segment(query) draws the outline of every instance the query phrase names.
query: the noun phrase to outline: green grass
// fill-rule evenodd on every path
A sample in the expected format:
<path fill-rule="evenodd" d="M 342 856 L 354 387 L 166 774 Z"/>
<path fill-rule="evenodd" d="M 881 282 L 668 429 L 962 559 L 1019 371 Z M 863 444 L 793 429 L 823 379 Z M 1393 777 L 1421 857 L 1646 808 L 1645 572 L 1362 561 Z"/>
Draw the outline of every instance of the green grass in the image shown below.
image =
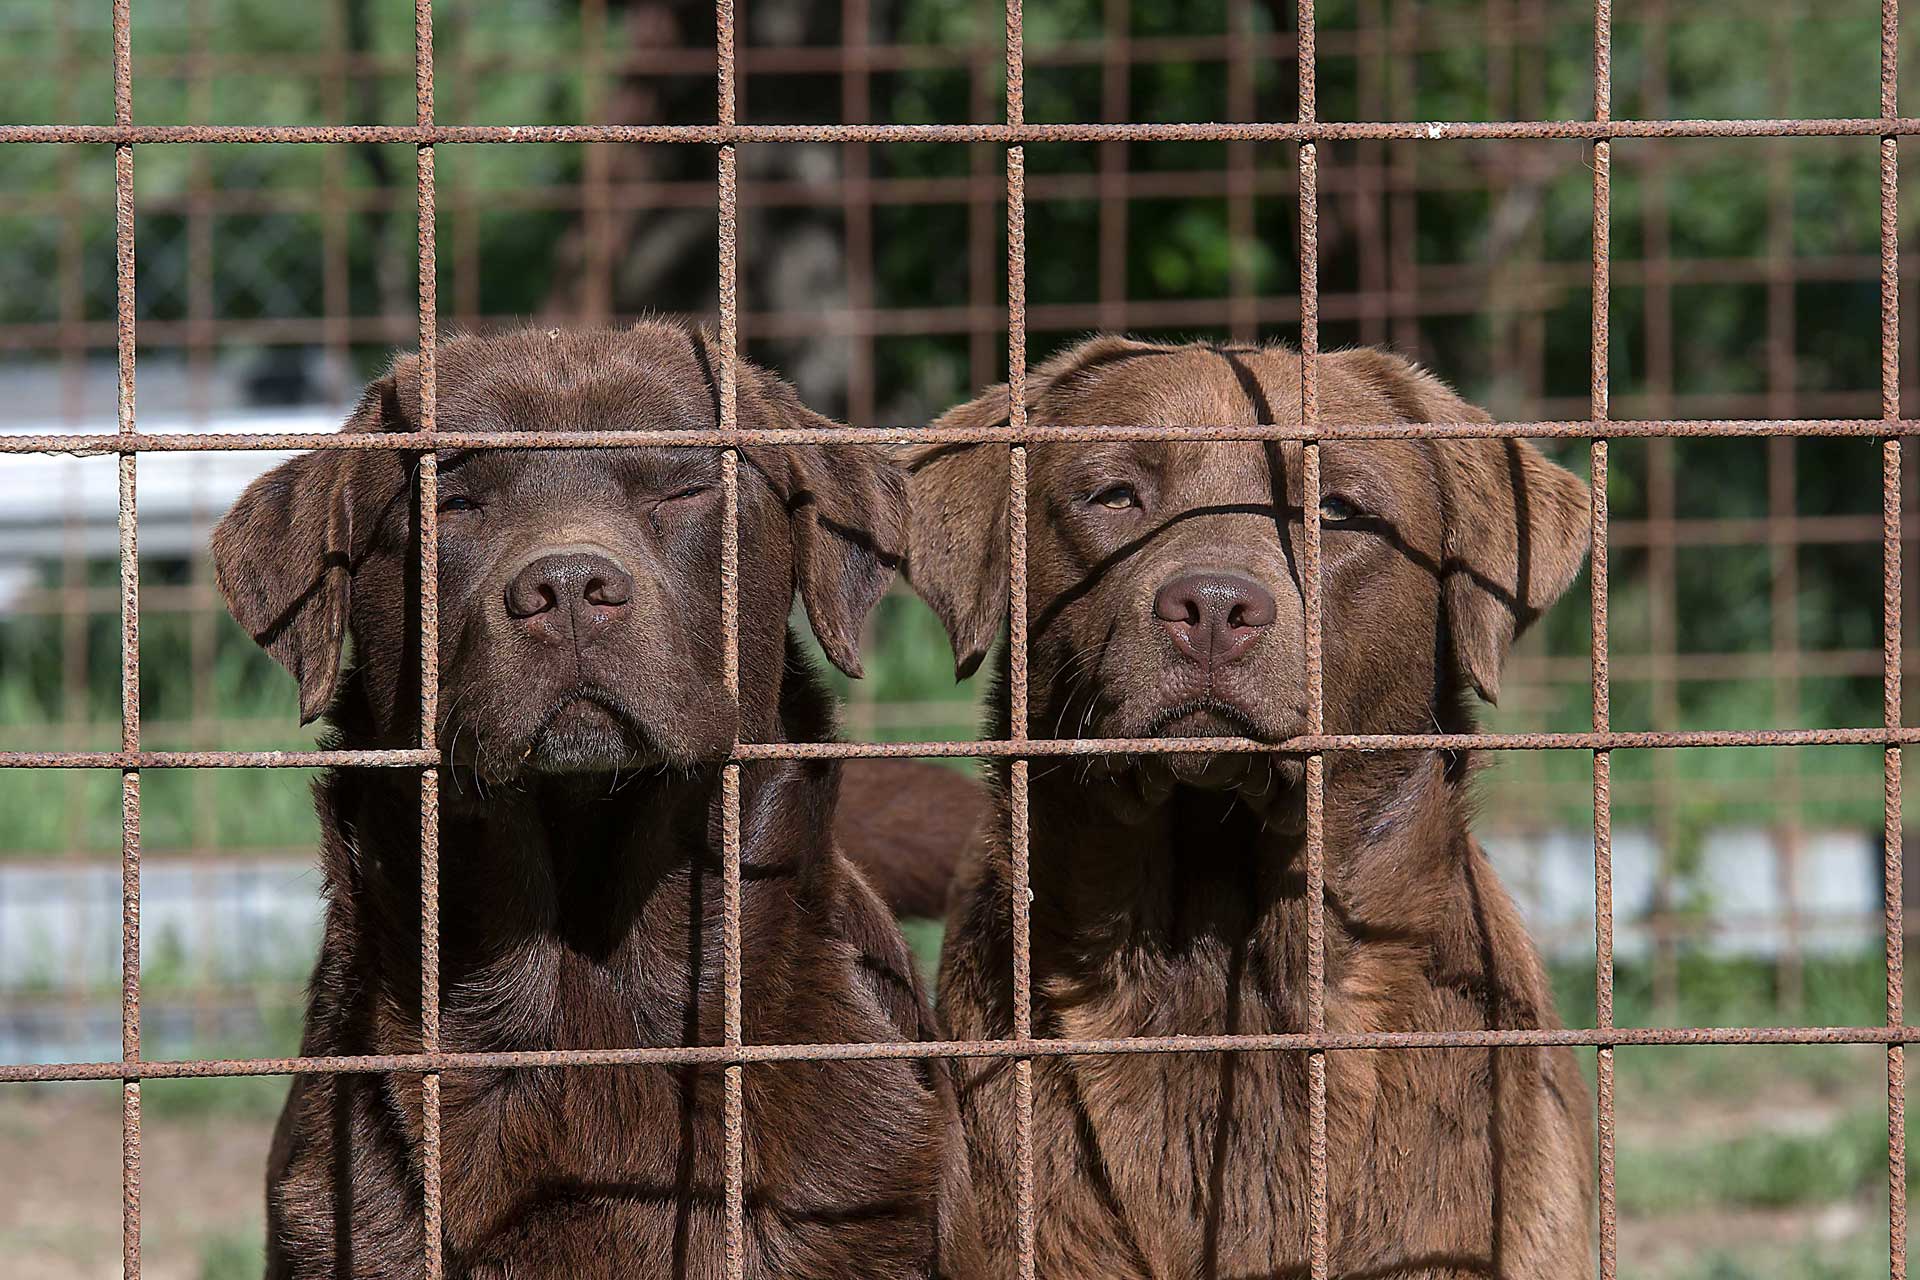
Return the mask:
<path fill-rule="evenodd" d="M 261 1274 L 265 1263 L 264 1237 L 254 1233 L 229 1232 L 212 1236 L 201 1243 L 198 1275 L 200 1280 L 253 1280 Z"/>
<path fill-rule="evenodd" d="M 1800 1244 L 1786 1248 L 1763 1247 L 1735 1252 L 1716 1250 L 1678 1270 L 1661 1272 L 1661 1280 L 1883 1280 L 1888 1274 L 1887 1236 L 1883 1229 L 1879 1233 L 1861 1232 L 1837 1241 L 1815 1245 Z"/>
<path fill-rule="evenodd" d="M 913 954 L 916 966 L 930 993 L 938 970 L 939 958 L 944 929 L 944 922 L 927 919 L 902 919 L 901 925 Z"/>
<path fill-rule="evenodd" d="M 142 1113 L 156 1120 L 212 1119 L 270 1121 L 277 1116 L 288 1094 L 289 1078 L 284 1076 L 238 1076 L 172 1079 L 148 1081 L 142 1086 Z M 232 1046 L 224 1046 L 220 1051 L 196 1052 L 193 1056 L 217 1058 L 226 1057 Z"/>
<path fill-rule="evenodd" d="M 1828 1124 L 1802 1132 L 1753 1132 L 1674 1149 L 1642 1147 L 1618 1151 L 1617 1194 L 1622 1212 L 1649 1217 L 1718 1209 L 1785 1209 L 1840 1201 L 1885 1188 L 1888 1168 L 1886 1108 L 1868 1106 L 1848 1110 Z"/>
<path fill-rule="evenodd" d="M 1821 955 L 1802 958 L 1804 991 L 1798 1012 L 1783 1011 L 1777 965 L 1750 957 L 1718 956 L 1683 946 L 1678 953 L 1674 1008 L 1664 1011 L 1655 1000 L 1652 965 L 1642 960 L 1616 963 L 1614 994 L 1615 1024 L 1622 1027 L 1683 1026 L 1775 1026 L 1784 1018 L 1806 1026 L 1861 1026 L 1885 1022 L 1885 960 L 1877 948 L 1850 955 Z M 1548 966 L 1557 1008 L 1567 1025 L 1594 1026 L 1595 978 L 1592 964 L 1560 961 Z"/>

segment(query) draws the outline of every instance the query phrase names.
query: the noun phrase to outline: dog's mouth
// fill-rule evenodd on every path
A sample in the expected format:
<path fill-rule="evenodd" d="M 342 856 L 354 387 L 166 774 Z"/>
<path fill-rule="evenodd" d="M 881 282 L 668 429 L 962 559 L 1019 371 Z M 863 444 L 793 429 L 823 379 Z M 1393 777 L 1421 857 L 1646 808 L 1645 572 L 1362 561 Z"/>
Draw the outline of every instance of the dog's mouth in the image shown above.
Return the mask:
<path fill-rule="evenodd" d="M 651 739 L 642 723 L 613 695 L 594 686 L 582 686 L 555 700 L 527 740 L 525 762 L 545 770 L 563 772 L 605 767 L 632 760 L 647 747 Z"/>
<path fill-rule="evenodd" d="M 1243 737 L 1263 741 L 1273 741 L 1278 739 L 1247 710 L 1219 697 L 1209 696 L 1184 701 L 1164 708 L 1152 715 L 1142 727 L 1141 736 L 1176 738 L 1215 737 Z"/>
<path fill-rule="evenodd" d="M 1233 793 L 1283 827 L 1297 804 L 1303 776 L 1301 757 L 1290 753 L 1247 751 L 1183 752 L 1129 757 L 1128 775 L 1141 803 L 1149 807 L 1165 799 L 1175 785 Z M 1164 707 L 1145 720 L 1136 736 L 1168 739 L 1243 738 L 1265 743 L 1278 743 L 1298 731 L 1266 723 L 1245 708 L 1216 696 L 1201 696 Z"/>
<path fill-rule="evenodd" d="M 554 699 L 531 731 L 522 736 L 509 760 L 516 771 L 543 773 L 600 772 L 657 763 L 663 754 L 643 721 L 619 697 L 597 686 L 581 685 Z"/>

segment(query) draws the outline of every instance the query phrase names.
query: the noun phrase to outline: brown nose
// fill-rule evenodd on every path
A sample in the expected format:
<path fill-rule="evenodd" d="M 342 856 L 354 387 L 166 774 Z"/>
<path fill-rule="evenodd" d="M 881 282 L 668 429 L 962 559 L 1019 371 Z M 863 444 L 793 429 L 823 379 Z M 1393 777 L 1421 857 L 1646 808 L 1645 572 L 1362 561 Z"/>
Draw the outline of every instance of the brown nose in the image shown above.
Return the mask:
<path fill-rule="evenodd" d="M 1232 663 L 1242 657 L 1274 621 L 1276 614 L 1274 597 L 1251 578 L 1217 571 L 1184 574 L 1165 583 L 1155 595 L 1154 614 L 1168 630 L 1176 648 L 1188 659 L 1210 669 Z"/>
<path fill-rule="evenodd" d="M 582 632 L 592 623 L 607 621 L 630 601 L 634 583 L 628 571 L 606 556 L 583 550 L 571 550 L 537 557 L 516 573 L 505 588 L 506 613 L 543 638 L 557 640 Z"/>

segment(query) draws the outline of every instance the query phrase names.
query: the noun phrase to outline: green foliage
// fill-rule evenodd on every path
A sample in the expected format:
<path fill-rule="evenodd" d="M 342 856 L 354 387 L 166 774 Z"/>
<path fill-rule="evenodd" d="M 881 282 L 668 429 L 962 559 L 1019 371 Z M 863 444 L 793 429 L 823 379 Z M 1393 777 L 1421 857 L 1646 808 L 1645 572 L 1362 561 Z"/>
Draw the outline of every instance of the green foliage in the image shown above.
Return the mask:
<path fill-rule="evenodd" d="M 254 1233 L 227 1232 L 212 1236 L 201 1244 L 199 1280 L 251 1280 L 261 1274 L 265 1263 L 264 1238 Z"/>
<path fill-rule="evenodd" d="M 1643 1215 L 1682 1213 L 1709 1207 L 1772 1209 L 1842 1200 L 1885 1184 L 1887 1169 L 1887 1122 L 1884 1108 L 1854 1110 L 1816 1131 L 1751 1133 L 1691 1144 L 1681 1150 L 1630 1150 L 1621 1153 L 1616 1174 L 1622 1210 Z"/>
<path fill-rule="evenodd" d="M 940 946 L 944 931 L 942 922 L 931 920 L 910 919 L 902 921 L 902 927 L 913 953 L 915 964 L 931 998 L 934 988 L 934 980 L 938 972 Z"/>
<path fill-rule="evenodd" d="M 1716 1250 L 1694 1264 L 1683 1264 L 1682 1269 L 1660 1272 L 1667 1280 L 1880 1280 L 1888 1274 L 1888 1254 L 1885 1229 L 1875 1233 L 1862 1233 L 1824 1244 L 1791 1244 L 1785 1248 L 1763 1245 L 1732 1251 Z"/>
<path fill-rule="evenodd" d="M 1643 959 L 1621 960 L 1615 965 L 1615 1024 L 1622 1027 L 1683 1026 L 1733 1027 L 1777 1025 L 1782 1015 L 1777 969 L 1771 960 L 1708 954 L 1697 948 L 1681 947 L 1676 960 L 1676 1006 L 1666 1011 L 1656 1005 L 1652 964 Z M 1802 959 L 1804 995 L 1797 1017 L 1803 1026 L 1869 1026 L 1885 1022 L 1885 964 L 1878 950 L 1856 954 L 1808 955 Z M 1549 969 L 1557 1007 L 1568 1026 L 1594 1026 L 1594 971 L 1591 963 L 1555 962 Z M 1661 1062 L 1674 1062 L 1676 1050 L 1660 1049 Z"/>
<path fill-rule="evenodd" d="M 1786 253 L 1818 263 L 1867 262 L 1855 280 L 1821 266 L 1793 288 L 1791 394 L 1877 389 L 1877 145 L 1871 137 L 1781 140 L 1621 140 L 1614 149 L 1613 254 L 1625 264 L 1648 252 L 1657 211 L 1673 256 L 1705 274 L 1672 286 L 1672 392 L 1692 396 L 1767 391 L 1777 357 L 1764 286 L 1715 284 L 1711 266 Z M 1489 291 L 1462 316 L 1422 315 L 1421 355 L 1503 416 L 1539 417 L 1540 399 L 1513 378 L 1496 282 L 1509 258 L 1576 267 L 1545 301 L 1545 395 L 1585 397 L 1590 302 L 1576 278 L 1591 252 L 1591 176 L 1583 143 L 1381 144 L 1375 160 L 1418 167 L 1417 262 L 1484 272 Z M 1763 23 L 1712 13 L 1678 15 L 1662 27 L 1623 13 L 1614 33 L 1617 115 L 1873 115 L 1879 7 L 1866 0 L 1771 10 Z M 180 201 L 199 183 L 224 191 L 343 190 L 355 203 L 348 225 L 350 311 L 359 316 L 410 312 L 413 288 L 410 147 L 229 146 L 141 151 L 140 316 L 178 322 L 188 317 L 189 239 Z M 1488 41 L 1475 3 L 1425 3 L 1416 53 L 1329 40 L 1318 74 L 1323 117 L 1361 114 L 1363 85 L 1402 84 L 1408 97 L 1383 104 L 1412 119 L 1501 119 L 1524 109 L 1498 86 L 1534 84 L 1543 116 L 1582 117 L 1591 111 L 1590 15 L 1557 13 L 1518 41 Z M 1675 643 L 1682 654 L 1765 654 L 1776 645 L 1869 651 L 1880 645 L 1878 549 L 1872 545 L 1808 543 L 1786 564 L 1767 546 L 1682 548 L 1676 557 Z M 1269 295 L 1296 288 L 1292 148 L 1253 146 L 1256 234 L 1236 240 L 1218 193 L 1157 194 L 1152 175 L 1222 167 L 1224 143 L 1129 144 L 1124 293 L 1139 301 L 1223 299 L 1241 274 Z M 579 145 L 441 148 L 443 292 L 452 297 L 455 237 L 472 236 L 482 312 L 534 315 L 546 307 L 579 211 L 520 196 L 581 178 L 587 150 Z M 540 123 L 578 118 L 588 93 L 579 6 L 564 0 L 440 5 L 436 40 L 445 66 L 487 64 L 484 77 L 443 76 L 439 114 L 453 121 Z M 1734 728 L 1877 724 L 1879 684 L 1871 675 L 1805 676 L 1787 707 L 1766 678 L 1681 682 L 1658 715 L 1651 686 L 1626 668 L 1653 647 L 1657 610 L 1643 550 L 1615 548 L 1611 593 L 1615 728 Z M 114 314 L 110 154 L 26 147 L 0 155 L 9 190 L 82 195 L 79 219 L 0 214 L 0 322 L 49 323 L 60 315 L 50 279 L 66 236 L 78 236 L 88 319 Z M 188 722 L 200 696 L 223 723 L 218 744 L 155 732 L 152 745 L 301 746 L 289 682 L 224 621 L 215 628 L 210 697 L 182 676 L 196 665 L 189 619 L 149 614 L 144 627 L 143 713 L 155 726 Z M 112 746 L 118 694 L 115 619 L 87 619 L 83 704 L 68 706 L 61 673 L 72 640 L 58 619 L 0 619 L 0 737 L 43 744 L 36 725 L 81 720 L 67 746 Z M 149 61 L 189 53 L 196 39 L 177 4 L 134 7 L 140 118 L 157 122 L 332 122 L 342 109 L 330 80 L 297 64 L 283 74 L 226 77 L 206 95 Z M 320 205 L 221 216 L 210 281 L 221 318 L 316 315 L 326 306 Z M 1005 227 L 958 201 L 875 209 L 874 294 L 881 307 L 941 307 L 967 295 L 967 239 L 984 224 L 997 262 Z M 1684 516 L 1766 517 L 1775 458 L 1766 441 L 1618 442 L 1613 444 L 1609 502 L 1617 518 L 1645 516 L 1653 451 L 1671 451 Z M 2 18 L 11 52 L 64 70 L 0 83 L 0 120 L 101 120 L 111 115 L 106 12 L 75 9 L 62 20 Z M 404 69 L 413 44 L 406 7 L 339 0 L 331 23 L 272 0 L 208 0 L 211 47 L 270 55 L 346 47 Z M 944 642 L 915 603 L 894 599 L 876 621 L 866 685 L 840 688 L 857 702 L 932 704 L 927 723 L 848 721 L 894 738 L 972 731 L 972 692 L 952 687 Z M 149 796 L 150 834 L 206 845 L 297 844 L 305 831 L 300 781 L 249 775 L 196 784 L 196 801 Z M 1615 754 L 1616 822 L 1645 821 L 1656 768 L 1668 770 L 1683 830 L 1694 833 L 1748 812 L 1726 787 L 1769 775 L 1776 754 L 1700 751 Z M 1028 292 L 1034 306 L 1083 305 L 1103 298 L 1100 200 L 1086 189 L 1044 196 L 1029 196 Z M 1104 69 L 1046 57 L 1066 42 L 1101 39 L 1111 6 L 1070 0 L 1027 13 L 1027 113 L 1033 121 L 1099 120 L 1110 104 Z M 874 355 L 882 419 L 920 423 L 974 390 L 973 350 L 965 336 L 882 337 Z M 118 837 L 109 778 L 58 779 L 78 816 L 30 802 L 47 780 L 0 776 L 0 806 L 25 816 L 0 834 L 0 849 L 111 848 Z M 1874 442 L 1799 440 L 1793 509 L 1802 516 L 1878 513 L 1878 465 Z M 968 121 L 999 92 L 1000 68 L 978 87 L 964 68 L 907 66 L 873 75 L 874 119 Z M 1156 121 L 1224 118 L 1225 66 L 1171 55 L 1142 62 L 1126 78 L 1128 116 Z M 1332 298 L 1359 287 L 1366 242 L 1345 173 L 1372 153 L 1332 142 L 1323 148 L 1322 289 Z M 874 8 L 874 38 L 952 48 L 1000 40 L 1000 11 L 972 0 L 913 0 Z M 1622 269 L 1612 298 L 1611 392 L 1621 403 L 1650 389 L 1649 287 Z M 745 102 L 752 120 L 830 119 L 836 106 L 816 78 L 755 75 Z M 1490 716 L 1493 728 L 1584 729 L 1592 714 L 1584 680 L 1569 680 Z M 958 178 L 974 169 L 975 147 L 914 143 L 868 149 L 876 178 Z M 1138 0 L 1126 15 L 1140 39 L 1231 31 L 1228 5 Z M 799 5 L 781 15 L 747 14 L 744 41 L 838 41 L 836 7 Z M 354 79 L 344 109 L 353 121 L 410 121 L 412 77 L 397 72 Z M 1588 650 L 1584 578 L 1540 626 L 1531 651 L 1579 660 Z M 1811 823 L 1878 825 L 1873 789 L 1811 786 L 1800 817 Z M 712 119 L 711 87 L 698 77 L 644 77 L 659 119 Z M 1114 157 L 1097 143 L 1028 147 L 1031 179 L 1098 174 Z M 712 266 L 695 250 L 665 296 L 615 297 L 620 308 L 711 306 Z M 1287 58 L 1256 63 L 1256 115 L 1289 119 L 1296 92 Z M 1812 776 L 1868 777 L 1879 765 L 1871 747 L 1807 754 Z M 748 254 L 818 215 L 774 206 L 757 210 Z M 663 147 L 650 154 L 659 178 L 710 174 L 704 149 Z M 1588 758 L 1562 752 L 1529 766 L 1575 798 Z M 613 4 L 604 31 L 609 54 L 634 48 L 633 9 Z M 1355 31 L 1363 6 L 1345 0 L 1318 13 L 1328 33 Z M 1286 28 L 1288 6 L 1254 6 L 1248 18 L 1257 34 Z M 1544 819 L 1577 827 L 1591 817 L 1579 800 L 1554 800 Z M 1785 567 L 1797 571 L 1797 595 L 1783 616 L 1771 589 Z M 1331 347 L 1362 335 L 1330 309 L 1321 339 Z M 195 802 L 222 816 L 220 833 L 190 833 Z M 1034 330 L 1031 359 L 1079 335 Z M 688 5 L 681 40 L 699 45 L 706 11 Z"/>
<path fill-rule="evenodd" d="M 283 1075 L 222 1078 L 187 1078 L 146 1082 L 142 1089 L 143 1116 L 153 1121 L 194 1120 L 270 1121 L 277 1116 L 288 1095 L 289 1081 Z M 195 1050 L 195 1056 L 218 1057 L 217 1053 L 203 1048 Z"/>

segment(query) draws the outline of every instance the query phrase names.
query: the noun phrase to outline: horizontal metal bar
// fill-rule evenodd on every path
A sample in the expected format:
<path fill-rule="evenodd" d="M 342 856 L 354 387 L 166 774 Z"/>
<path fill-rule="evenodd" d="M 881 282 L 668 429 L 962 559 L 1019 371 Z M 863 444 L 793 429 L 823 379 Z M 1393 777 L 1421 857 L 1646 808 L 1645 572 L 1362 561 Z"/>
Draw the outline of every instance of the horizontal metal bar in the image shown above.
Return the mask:
<path fill-rule="evenodd" d="M 259 125 L 13 125 L 0 127 L 0 144 L 83 143 L 87 144 L 278 143 L 308 144 L 613 143 L 690 144 L 931 142 L 1020 144 L 1062 142 L 1235 141 L 1272 142 L 1375 140 L 1562 139 L 1843 136 L 1884 137 L 1920 134 L 1920 118 L 1839 118 L 1812 119 L 1755 118 L 1584 121 L 1223 122 L 958 124 L 416 125 L 263 126 Z"/>
<path fill-rule="evenodd" d="M 1532 1029 L 1147 1037 L 1077 1040 L 1043 1038 L 955 1041 L 686 1046 L 621 1049 L 421 1053 L 390 1055 L 133 1062 L 107 1061 L 0 1066 L 0 1083 L 126 1079 L 163 1079 L 275 1075 L 525 1069 L 580 1067 L 723 1065 L 811 1061 L 1100 1056 L 1145 1054 L 1397 1050 L 1446 1048 L 1813 1044 L 1904 1044 L 1920 1038 L 1920 1027 L 1833 1027 Z"/>
<path fill-rule="evenodd" d="M 1431 438 L 1538 438 L 1591 440 L 1596 438 L 1821 436 L 1876 439 L 1920 433 L 1920 419 L 1717 419 L 1416 423 L 1319 423 L 1310 428 L 1296 424 L 1030 425 L 1018 431 L 1008 426 L 967 427 L 922 425 L 739 429 L 733 432 L 697 428 L 551 432 L 435 432 L 439 449 L 530 449 L 700 446 L 721 448 L 848 443 L 1046 443 L 1153 440 L 1245 441 L 1368 440 Z M 0 454 L 106 455 L 119 453 L 414 449 L 421 447 L 406 433 L 134 433 L 0 435 Z"/>
<path fill-rule="evenodd" d="M 729 759 L 740 763 L 761 760 L 966 757 L 999 758 L 1222 754 L 1302 754 L 1345 751 L 1466 750 L 1607 750 L 1920 744 L 1920 726 L 1740 731 L 1627 731 L 1556 733 L 1370 734 L 1300 735 L 1270 742 L 1238 737 L 1148 738 L 753 743 L 738 744 Z M 422 767 L 441 763 L 437 753 L 421 749 L 308 751 L 0 752 L 0 769 L 88 769 Z"/>
<path fill-rule="evenodd" d="M 73 769 L 264 768 L 398 767 L 425 767 L 441 763 L 437 753 L 416 748 L 387 750 L 243 751 L 42 752 L 0 752 L 0 769 Z"/>
<path fill-rule="evenodd" d="M 1854 745 L 1908 745 L 1920 743 L 1920 726 L 1892 729 L 1873 727 L 1800 730 L 1425 734 L 1303 734 L 1271 742 L 1238 737 L 1033 739 L 1018 742 L 991 740 L 866 743 L 832 742 L 738 744 L 733 757 L 740 760 L 929 757 L 1027 757 L 1129 755 L 1257 754 L 1427 750 L 1467 751 L 1606 750 Z"/>

